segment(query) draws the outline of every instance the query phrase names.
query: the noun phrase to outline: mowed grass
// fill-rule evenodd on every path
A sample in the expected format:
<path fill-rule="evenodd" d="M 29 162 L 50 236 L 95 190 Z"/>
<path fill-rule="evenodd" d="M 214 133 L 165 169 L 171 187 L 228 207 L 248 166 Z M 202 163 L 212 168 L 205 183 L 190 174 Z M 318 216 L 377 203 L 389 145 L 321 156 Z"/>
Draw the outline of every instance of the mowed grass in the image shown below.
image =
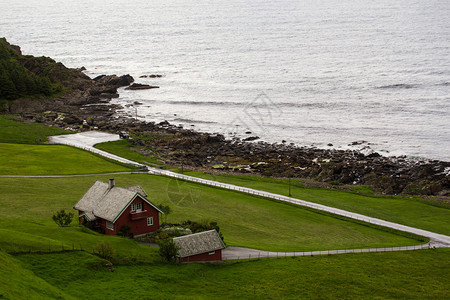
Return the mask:
<path fill-rule="evenodd" d="M 48 136 L 66 134 L 71 133 L 60 128 L 46 126 L 41 124 L 31 123 L 26 123 L 14 121 L 14 117 L 10 116 L 0 115 L 0 143 L 9 143 L 30 144 L 34 144 L 46 142 Z"/>
<path fill-rule="evenodd" d="M 21 255 L 14 257 L 36 274 L 50 284 L 68 294 L 84 299 L 88 294 L 90 299 L 126 299 L 130 298 L 157 299 L 349 299 L 450 299 L 449 266 L 449 249 L 430 250 L 325 256 L 267 259 L 217 264 L 185 264 L 181 265 L 161 264 L 134 266 L 116 266 L 113 273 L 102 267 L 101 261 L 88 254 L 81 252 L 41 255 Z"/>
<path fill-rule="evenodd" d="M 173 212 L 168 217 L 168 222 L 180 222 L 188 219 L 198 221 L 204 220 L 217 221 L 228 245 L 240 246 L 275 251 L 299 251 L 383 247 L 419 244 L 419 241 L 351 222 L 320 214 L 294 206 L 248 195 L 170 179 L 165 177 L 133 174 L 134 175 L 115 175 L 116 184 L 120 186 L 141 185 L 149 195 L 148 199 L 157 204 L 161 203 L 171 206 Z M 140 259 L 147 254 L 151 260 L 153 255 L 139 252 L 143 249 L 132 241 L 117 237 L 106 237 L 95 234 L 89 234 L 76 225 L 65 228 L 57 227 L 51 219 L 52 214 L 59 209 L 65 209 L 71 211 L 73 206 L 97 179 L 107 181 L 111 176 L 94 176 L 90 177 L 58 178 L 0 178 L 0 212 L 3 216 L 0 220 L 0 246 L 7 250 L 13 248 L 12 243 L 26 247 L 53 247 L 61 243 L 71 246 L 80 244 L 90 248 L 105 237 L 118 247 L 118 255 L 124 258 L 135 255 Z M 132 255 L 125 250 L 127 246 L 136 248 L 135 254 Z"/>
<path fill-rule="evenodd" d="M 65 293 L 45 280 L 37 276 L 31 271 L 23 267 L 22 263 L 13 257 L 1 251 L 0 252 L 0 298 L 5 299 L 77 299 L 69 294 Z"/>
<path fill-rule="evenodd" d="M 114 163 L 88 152 L 68 146 L 56 145 L 32 145 L 22 144 L 0 143 L 0 175 L 55 175 L 78 174 L 106 173 L 111 172 L 121 172 L 134 170 L 134 168 Z"/>
<path fill-rule="evenodd" d="M 395 196 L 391 197 L 384 196 L 362 195 L 350 192 L 327 189 L 311 188 L 304 187 L 299 180 L 291 179 L 291 191 L 292 197 L 350 211 L 377 218 L 443 234 L 450 235 L 450 209 L 445 207 L 440 207 L 425 201 L 419 197 L 412 198 Z M 277 179 L 246 175 L 212 175 L 199 172 L 184 172 L 184 174 L 207 179 L 266 191 L 284 195 L 288 195 L 289 189 L 289 184 L 287 179 Z"/>

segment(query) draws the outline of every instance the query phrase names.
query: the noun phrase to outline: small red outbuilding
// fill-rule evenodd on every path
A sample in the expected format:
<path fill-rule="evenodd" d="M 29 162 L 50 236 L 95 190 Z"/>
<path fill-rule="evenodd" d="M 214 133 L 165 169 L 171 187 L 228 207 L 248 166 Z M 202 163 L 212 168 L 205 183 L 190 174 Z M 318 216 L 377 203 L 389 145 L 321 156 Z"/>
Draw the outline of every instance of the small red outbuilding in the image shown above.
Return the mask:
<path fill-rule="evenodd" d="M 222 250 L 226 247 L 215 229 L 207 231 L 179 237 L 173 239 L 174 243 L 179 247 L 178 254 L 178 258 L 183 262 L 208 261 L 218 261 L 222 260 Z"/>
<path fill-rule="evenodd" d="M 153 232 L 159 229 L 159 214 L 164 212 L 146 198 L 147 194 L 139 185 L 127 187 L 117 187 L 113 178 L 107 183 L 100 181 L 96 181 L 74 207 L 79 211 L 79 219 L 80 223 L 86 224 L 93 229 L 101 233 L 108 235 L 114 235 L 120 232 L 136 236 L 142 235 Z"/>

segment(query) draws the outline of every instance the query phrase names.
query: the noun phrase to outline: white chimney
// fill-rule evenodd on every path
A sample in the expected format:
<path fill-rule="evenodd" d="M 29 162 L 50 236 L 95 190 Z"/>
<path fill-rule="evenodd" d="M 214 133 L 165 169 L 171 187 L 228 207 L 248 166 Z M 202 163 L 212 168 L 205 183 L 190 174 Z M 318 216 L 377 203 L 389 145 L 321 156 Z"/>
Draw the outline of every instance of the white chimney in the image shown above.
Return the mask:
<path fill-rule="evenodd" d="M 109 179 L 109 189 L 113 188 L 115 185 L 115 179 Z"/>

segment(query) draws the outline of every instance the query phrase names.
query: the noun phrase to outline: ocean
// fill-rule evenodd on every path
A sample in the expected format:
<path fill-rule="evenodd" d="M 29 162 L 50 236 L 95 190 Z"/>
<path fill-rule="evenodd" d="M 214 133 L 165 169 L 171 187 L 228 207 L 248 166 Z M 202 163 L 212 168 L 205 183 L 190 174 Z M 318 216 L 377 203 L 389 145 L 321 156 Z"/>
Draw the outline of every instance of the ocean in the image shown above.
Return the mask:
<path fill-rule="evenodd" d="M 256 0 L 141 1 L 102 0 L 52 1 L 48 0 L 10 1 L 0 0 L 0 34 L 11 43 L 20 45 L 25 54 L 50 56 L 70 67 L 84 67 L 91 78 L 101 74 L 131 74 L 137 82 L 160 86 L 158 89 L 131 91 L 120 89 L 120 98 L 112 100 L 125 106 L 119 113 L 144 120 L 159 122 L 166 120 L 173 124 L 196 130 L 221 133 L 230 138 L 257 136 L 263 141 L 293 143 L 300 146 L 343 149 L 360 149 L 368 153 L 375 151 L 385 155 L 401 155 L 450 161 L 450 0 L 429 1 L 421 0 L 402 1 L 314 0 L 301 1 L 279 0 L 270 1 Z M 139 78 L 151 74 L 164 76 L 157 78 Z"/>

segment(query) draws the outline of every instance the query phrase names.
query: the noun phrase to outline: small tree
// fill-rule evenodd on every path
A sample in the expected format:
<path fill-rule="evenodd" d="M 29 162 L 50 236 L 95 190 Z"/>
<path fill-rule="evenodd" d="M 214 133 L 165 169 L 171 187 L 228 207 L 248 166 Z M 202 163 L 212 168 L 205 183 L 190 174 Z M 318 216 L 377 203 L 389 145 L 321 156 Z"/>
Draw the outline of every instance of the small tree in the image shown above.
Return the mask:
<path fill-rule="evenodd" d="M 72 219 L 74 215 L 72 212 L 66 213 L 64 209 L 62 209 L 52 216 L 52 218 L 57 225 L 62 227 L 64 226 L 68 226 L 72 221 Z"/>
<path fill-rule="evenodd" d="M 165 240 L 161 240 L 159 243 L 159 254 L 163 260 L 167 261 L 168 262 L 176 261 L 176 258 L 178 253 L 179 247 L 174 243 L 172 239 L 167 239 Z"/>
<path fill-rule="evenodd" d="M 168 206 L 162 204 L 161 202 L 158 206 L 158 208 L 162 210 L 164 213 L 164 223 L 168 224 L 167 223 L 167 216 L 171 213 L 171 209 L 170 206 L 166 205 Z"/>
<path fill-rule="evenodd" d="M 101 243 L 94 247 L 94 253 L 103 258 L 108 260 L 112 259 L 115 252 L 114 248 L 109 243 L 105 243 L 103 240 Z"/>

